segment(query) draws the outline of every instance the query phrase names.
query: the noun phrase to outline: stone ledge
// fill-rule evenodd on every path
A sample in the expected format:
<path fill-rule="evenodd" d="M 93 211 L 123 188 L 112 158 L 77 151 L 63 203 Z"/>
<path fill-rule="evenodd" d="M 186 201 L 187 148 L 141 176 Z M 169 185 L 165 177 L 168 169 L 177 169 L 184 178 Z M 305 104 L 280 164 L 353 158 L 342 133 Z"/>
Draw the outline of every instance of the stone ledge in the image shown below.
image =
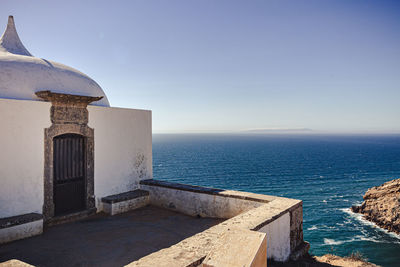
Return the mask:
<path fill-rule="evenodd" d="M 97 209 L 95 208 L 91 208 L 89 209 L 88 209 L 70 214 L 63 215 L 54 217 L 46 221 L 46 226 L 51 226 L 69 222 L 75 221 L 87 218 L 87 217 L 96 213 Z"/>
<path fill-rule="evenodd" d="M 246 200 L 264 203 L 267 203 L 277 198 L 278 197 L 271 196 L 252 193 L 244 192 L 229 190 L 218 189 L 214 188 L 197 186 L 177 183 L 151 179 L 139 181 L 141 185 L 155 186 L 173 189 L 192 192 L 212 195 L 216 195 L 224 197 L 241 199 Z"/>
<path fill-rule="evenodd" d="M 2 229 L 27 223 L 40 220 L 44 219 L 42 214 L 34 213 L 30 213 L 26 214 L 3 218 L 0 219 L 0 229 Z"/>
<path fill-rule="evenodd" d="M 239 228 L 229 228 L 216 239 L 215 244 L 210 252 L 202 263 L 201 267 L 240 267 L 244 266 L 255 267 L 267 267 L 267 241 L 266 234 Z"/>
<path fill-rule="evenodd" d="M 34 213 L 25 214 L 11 217 L 9 217 L 0 219 L 0 244 L 8 243 L 13 241 L 30 237 L 41 234 L 43 231 L 43 218 L 42 214 Z"/>
<path fill-rule="evenodd" d="M 100 200 L 104 203 L 112 204 L 121 202 L 145 196 L 149 196 L 149 192 L 144 190 L 138 189 L 135 190 L 123 193 L 112 195 L 105 197 L 104 197 Z"/>

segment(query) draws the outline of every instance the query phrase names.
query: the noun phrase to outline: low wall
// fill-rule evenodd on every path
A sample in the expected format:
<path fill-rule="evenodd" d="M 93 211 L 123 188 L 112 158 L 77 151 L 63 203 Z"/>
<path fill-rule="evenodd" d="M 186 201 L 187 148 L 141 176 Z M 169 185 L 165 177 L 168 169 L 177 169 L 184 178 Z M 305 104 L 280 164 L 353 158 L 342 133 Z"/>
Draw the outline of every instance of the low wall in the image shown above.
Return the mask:
<path fill-rule="evenodd" d="M 216 218 L 227 219 L 231 218 L 241 213 L 260 206 L 269 201 L 264 198 L 260 199 L 250 196 L 253 194 L 244 192 L 223 190 L 187 185 L 165 182 L 166 181 L 148 180 L 144 180 L 140 182 L 142 189 L 150 192 L 150 204 L 164 208 L 176 211 L 192 216 L 196 216 Z"/>
<path fill-rule="evenodd" d="M 234 266 L 240 267 L 244 266 L 253 267 L 267 267 L 267 243 L 266 234 L 258 232 L 237 228 L 231 228 L 218 238 L 217 242 L 212 250 L 202 262 L 201 267 L 211 267 Z"/>
<path fill-rule="evenodd" d="M 18 216 L 9 217 L 0 219 L 0 244 L 1 244 L 21 239 L 30 237 L 41 234 L 43 231 L 43 215 L 36 213 L 28 213 L 30 214 L 25 214 Z"/>
<path fill-rule="evenodd" d="M 141 188 L 150 192 L 150 204 L 178 211 L 193 216 L 197 215 L 229 219 L 203 232 L 188 238 L 175 245 L 149 255 L 133 263 L 132 266 L 145 266 L 152 263 L 158 266 L 196 266 L 205 256 L 211 252 L 219 236 L 233 227 L 266 233 L 268 247 L 267 252 L 268 258 L 278 261 L 287 261 L 290 256 L 303 241 L 302 234 L 302 201 L 300 200 L 228 190 L 224 190 L 179 184 L 154 180 L 144 180 L 140 182 Z"/>

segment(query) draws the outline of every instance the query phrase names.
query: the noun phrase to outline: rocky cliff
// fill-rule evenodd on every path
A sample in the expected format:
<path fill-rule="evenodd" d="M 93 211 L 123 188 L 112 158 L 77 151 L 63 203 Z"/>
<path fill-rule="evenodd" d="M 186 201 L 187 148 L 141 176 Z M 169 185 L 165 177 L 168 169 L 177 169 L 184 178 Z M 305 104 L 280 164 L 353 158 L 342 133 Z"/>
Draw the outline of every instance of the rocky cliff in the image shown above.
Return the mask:
<path fill-rule="evenodd" d="M 396 179 L 385 183 L 381 186 L 373 187 L 367 190 L 367 191 L 363 197 L 364 201 L 361 206 L 353 206 L 351 211 L 363 214 L 366 219 L 375 223 L 382 228 L 386 229 L 393 232 L 400 234 L 400 179 Z"/>

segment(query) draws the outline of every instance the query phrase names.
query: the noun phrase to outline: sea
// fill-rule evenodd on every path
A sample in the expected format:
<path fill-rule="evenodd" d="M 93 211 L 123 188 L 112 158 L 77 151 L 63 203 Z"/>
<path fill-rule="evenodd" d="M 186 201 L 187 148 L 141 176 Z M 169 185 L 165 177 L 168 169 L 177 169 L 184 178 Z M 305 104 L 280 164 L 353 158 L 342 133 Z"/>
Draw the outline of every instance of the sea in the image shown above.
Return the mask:
<path fill-rule="evenodd" d="M 303 200 L 303 220 L 304 240 L 311 243 L 310 254 L 319 256 L 329 253 L 347 257 L 352 253 L 360 253 L 370 262 L 384 266 L 400 266 L 400 236 L 386 231 L 363 219 L 361 215 L 351 212 L 350 207 L 361 203 L 363 194 L 369 188 L 400 177 L 400 135 L 299 135 L 223 134 L 154 134 L 153 139 L 153 175 L 155 179 L 187 184 L 273 195 Z"/>

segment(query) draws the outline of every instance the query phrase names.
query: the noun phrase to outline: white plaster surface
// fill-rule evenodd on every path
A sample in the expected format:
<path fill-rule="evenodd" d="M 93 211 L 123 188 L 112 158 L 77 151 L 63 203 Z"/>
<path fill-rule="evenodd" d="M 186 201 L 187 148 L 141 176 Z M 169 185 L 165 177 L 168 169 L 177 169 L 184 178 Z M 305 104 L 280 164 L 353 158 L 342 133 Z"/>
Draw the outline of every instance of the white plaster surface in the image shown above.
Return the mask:
<path fill-rule="evenodd" d="M 37 235 L 42 234 L 43 230 L 43 220 L 38 220 L 36 221 L 35 221 L 23 224 L 5 228 L 0 229 L 0 244 L 9 242 Z"/>
<path fill-rule="evenodd" d="M 277 261 L 284 262 L 288 260 L 290 255 L 290 216 L 289 211 L 257 231 L 261 232 L 266 233 L 267 237 L 267 242 L 268 246 L 267 253 L 267 258 L 276 260 Z"/>
<path fill-rule="evenodd" d="M 143 207 L 149 204 L 149 196 L 144 196 L 133 199 L 119 202 L 110 204 L 111 203 L 103 203 L 103 211 L 111 215 L 114 215 L 126 212 Z"/>
<path fill-rule="evenodd" d="M 31 100 L 37 100 L 41 101 L 35 94 L 35 92 L 45 90 L 51 90 L 51 92 L 90 96 L 103 96 L 103 99 L 93 103 L 93 105 L 105 106 L 109 106 L 108 100 L 105 94 L 99 85 L 93 80 L 86 75 L 75 69 L 59 63 L 35 57 L 30 54 L 23 45 L 19 38 L 15 28 L 14 21 L 10 16 L 6 30 L 0 39 L 0 98 Z"/>
<path fill-rule="evenodd" d="M 152 140 L 151 117 L 151 111 L 143 110 L 114 108 L 89 106 L 89 126 L 94 128 L 95 151 L 94 162 L 94 172 L 95 182 L 94 180 L 96 203 L 96 207 L 101 211 L 101 198 L 107 196 L 134 190 L 138 188 L 138 184 L 141 179 L 152 179 Z"/>
<path fill-rule="evenodd" d="M 51 104 L 46 102 L 0 99 L 0 125 L 1 129 L 0 148 L 0 218 L 5 217 L 9 217 L 33 212 L 42 213 L 44 193 L 43 174 L 44 176 L 44 128 L 51 126 L 50 117 L 50 110 Z"/>
<path fill-rule="evenodd" d="M 33 212 L 42 213 L 44 194 L 44 129 L 51 126 L 50 115 L 51 104 L 47 102 L 4 99 L 0 99 L 0 122 L 1 128 L 0 149 L 0 218 L 9 217 Z M 95 141 L 95 173 L 95 187 L 96 205 L 101 211 L 100 198 L 137 189 L 139 180 L 152 178 L 152 152 L 151 111 L 89 106 L 89 126 L 94 128 Z"/>
<path fill-rule="evenodd" d="M 155 186 L 141 185 L 141 189 L 146 190 L 150 192 L 150 203 L 154 205 L 169 209 L 178 211 L 191 216 L 195 216 L 199 215 L 203 217 L 222 218 L 228 219 L 241 213 L 260 206 L 264 204 L 259 202 L 229 197 L 214 195 L 194 192 L 162 187 Z"/>

